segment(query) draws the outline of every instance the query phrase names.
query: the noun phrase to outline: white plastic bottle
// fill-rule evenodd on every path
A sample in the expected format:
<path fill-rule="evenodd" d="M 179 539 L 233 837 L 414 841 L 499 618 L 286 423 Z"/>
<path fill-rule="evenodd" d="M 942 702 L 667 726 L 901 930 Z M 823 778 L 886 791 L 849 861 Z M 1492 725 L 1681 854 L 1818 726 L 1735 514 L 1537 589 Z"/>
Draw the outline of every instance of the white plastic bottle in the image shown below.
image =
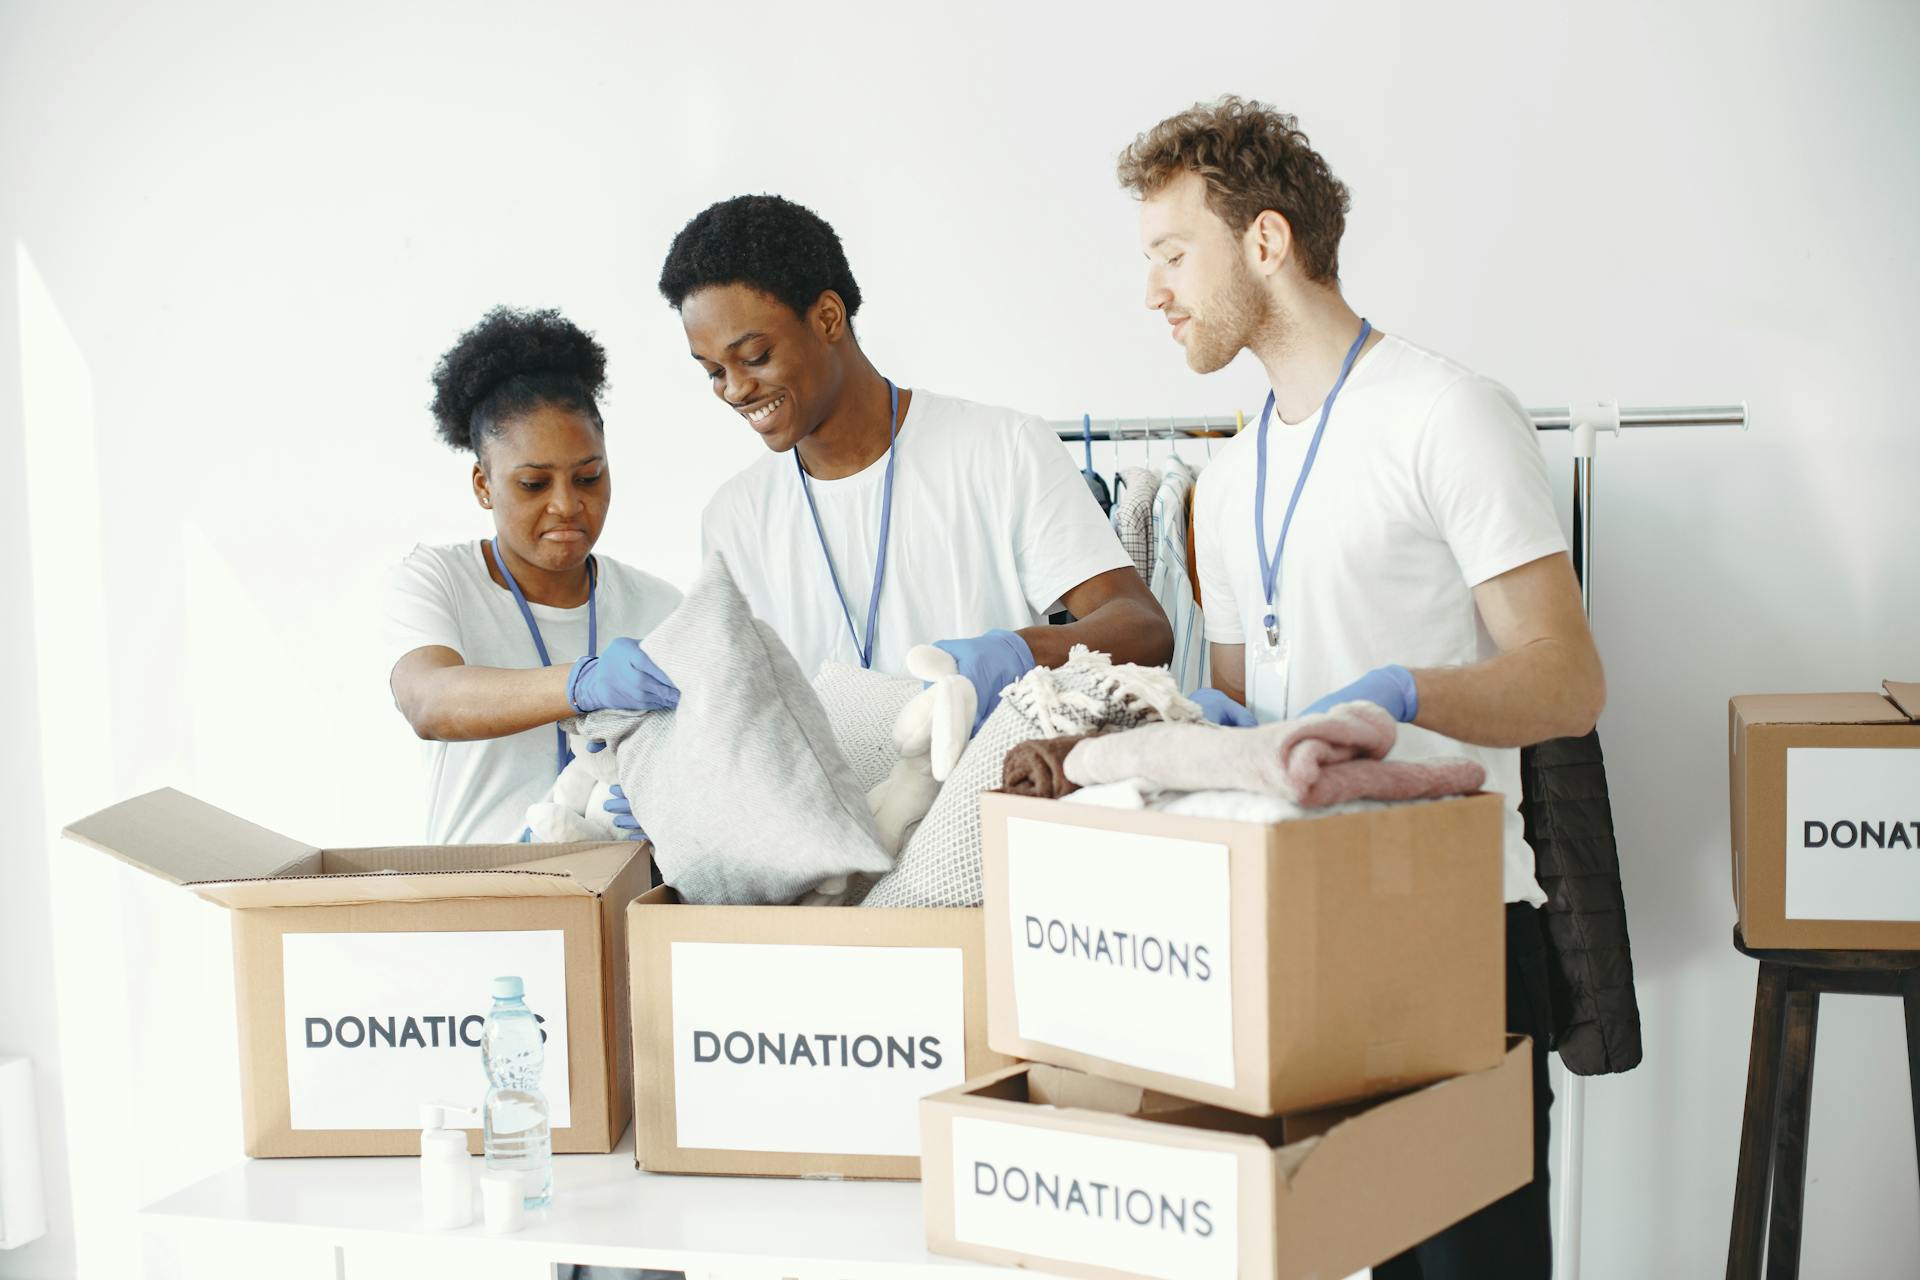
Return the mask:
<path fill-rule="evenodd" d="M 475 1162 L 468 1149 L 468 1134 L 462 1129 L 445 1127 L 449 1115 L 474 1116 L 473 1110 L 427 1103 L 421 1107 L 421 1187 L 424 1225 L 431 1230 L 452 1230 L 473 1223 L 476 1180 Z"/>

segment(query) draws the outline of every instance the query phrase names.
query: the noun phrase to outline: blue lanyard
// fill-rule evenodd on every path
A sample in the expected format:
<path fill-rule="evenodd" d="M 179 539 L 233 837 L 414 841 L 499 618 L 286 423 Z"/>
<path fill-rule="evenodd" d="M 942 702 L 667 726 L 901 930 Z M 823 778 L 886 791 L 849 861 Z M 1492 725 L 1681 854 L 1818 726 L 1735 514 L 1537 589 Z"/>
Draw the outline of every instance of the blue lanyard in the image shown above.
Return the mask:
<path fill-rule="evenodd" d="M 1331 410 L 1365 342 L 1372 332 L 1370 323 L 1363 319 L 1359 334 L 1347 352 L 1337 380 L 1326 398 L 1286 510 L 1279 539 L 1269 560 L 1264 517 L 1266 503 L 1268 427 L 1276 400 L 1271 390 L 1261 413 L 1257 436 L 1257 474 L 1255 504 L 1256 539 L 1261 563 L 1267 611 L 1263 619 L 1269 644 L 1277 646 L 1279 642 L 1276 599 L 1278 573 L 1291 522 L 1306 480 L 1313 466 Z"/>
<path fill-rule="evenodd" d="M 885 473 L 878 551 L 867 617 L 864 645 L 838 578 L 824 529 L 797 446 L 793 451 L 802 489 L 806 497 L 837 599 L 842 605 L 848 628 L 863 669 L 870 669 L 874 650 L 876 621 L 887 554 L 899 413 L 899 393 L 894 384 L 887 380 L 890 403 L 890 431 L 887 466 Z"/>
<path fill-rule="evenodd" d="M 528 602 L 507 565 L 497 536 L 492 542 L 494 562 L 507 585 L 520 611 L 533 640 L 543 667 L 552 665 L 542 634 Z M 597 565 L 590 555 L 588 561 L 589 591 L 589 638 L 587 657 L 597 655 Z M 555 727 L 558 744 L 556 773 L 565 769 L 574 756 L 567 743 L 565 731 L 556 723 Z"/>

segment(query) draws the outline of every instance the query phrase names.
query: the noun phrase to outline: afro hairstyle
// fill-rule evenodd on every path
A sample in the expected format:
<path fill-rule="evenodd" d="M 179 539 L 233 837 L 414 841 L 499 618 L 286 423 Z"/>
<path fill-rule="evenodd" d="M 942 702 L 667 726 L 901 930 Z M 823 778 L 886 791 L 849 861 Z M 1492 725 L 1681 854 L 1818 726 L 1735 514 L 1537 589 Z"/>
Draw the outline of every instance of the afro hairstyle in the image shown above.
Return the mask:
<path fill-rule="evenodd" d="M 440 358 L 433 372 L 434 397 L 430 405 L 440 437 L 453 449 L 479 454 L 485 439 L 498 436 L 508 420 L 545 404 L 580 413 L 604 428 L 597 401 L 606 386 L 606 351 L 592 336 L 554 310 L 521 310 L 500 306 L 490 311 Z"/>
<path fill-rule="evenodd" d="M 806 207 L 776 195 L 743 195 L 711 205 L 693 218 L 674 238 L 662 268 L 658 288 L 677 311 L 691 293 L 706 287 L 733 284 L 747 285 L 778 300 L 803 317 L 824 291 L 834 290 L 844 302 L 849 319 L 858 312 L 862 300 L 839 238 L 827 221 Z"/>

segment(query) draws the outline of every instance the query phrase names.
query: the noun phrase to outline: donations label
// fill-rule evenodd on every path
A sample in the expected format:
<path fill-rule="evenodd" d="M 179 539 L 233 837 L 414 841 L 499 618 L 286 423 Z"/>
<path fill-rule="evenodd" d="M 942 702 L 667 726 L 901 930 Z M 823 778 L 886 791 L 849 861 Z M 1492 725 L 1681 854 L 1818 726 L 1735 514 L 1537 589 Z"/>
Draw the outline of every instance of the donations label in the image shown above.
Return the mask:
<path fill-rule="evenodd" d="M 1228 847 L 1221 844 L 1012 818 L 1007 826 L 1007 903 L 1018 1033 L 1021 1037 L 1147 1069 L 1229 1087 L 1234 1084 L 1231 936 Z"/>
<path fill-rule="evenodd" d="M 1920 749 L 1880 748 L 1791 748 L 1787 749 L 1787 803 L 1785 916 L 1790 919 L 1885 921 L 1920 921 Z"/>
<path fill-rule="evenodd" d="M 680 1148 L 906 1156 L 919 1154 L 919 1099 L 965 1080 L 964 962 L 959 948 L 677 942 L 671 943 L 673 1047 L 676 1142 Z"/>
<path fill-rule="evenodd" d="M 294 1130 L 418 1129 L 423 1101 L 478 1106 L 486 1085 L 480 1049 L 494 976 L 520 975 L 527 1005 L 540 1021 L 546 1041 L 541 1085 L 553 1130 L 571 1126 L 564 939 L 562 930 L 526 931 L 383 932 L 284 934 L 282 941 L 290 1124 Z"/>
<path fill-rule="evenodd" d="M 964 1242 L 1172 1280 L 1236 1275 L 1238 1256 L 1238 1159 L 1232 1154 L 956 1116 L 951 1132 L 955 1239 Z"/>

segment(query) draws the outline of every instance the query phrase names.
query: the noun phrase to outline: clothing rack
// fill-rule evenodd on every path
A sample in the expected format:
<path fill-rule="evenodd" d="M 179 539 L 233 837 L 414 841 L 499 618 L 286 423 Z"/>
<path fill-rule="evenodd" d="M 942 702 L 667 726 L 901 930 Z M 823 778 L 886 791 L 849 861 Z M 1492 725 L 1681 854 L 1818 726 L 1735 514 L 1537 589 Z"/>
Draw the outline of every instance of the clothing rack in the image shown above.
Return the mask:
<path fill-rule="evenodd" d="M 1608 419 L 1600 411 L 1604 401 L 1588 405 L 1531 408 L 1527 411 L 1536 428 L 1543 431 L 1572 431 L 1577 416 L 1595 422 L 1596 430 L 1689 427 L 1747 427 L 1746 404 L 1685 407 L 1657 406 L 1612 410 L 1611 426 L 1600 425 Z M 1171 439 L 1219 439 L 1233 436 L 1245 424 L 1257 422 L 1258 414 L 1192 417 L 1109 418 L 1081 420 L 1054 420 L 1047 423 L 1064 442 L 1088 439 L 1095 442 L 1160 441 Z"/>
<path fill-rule="evenodd" d="M 1590 401 L 1526 410 L 1537 430 L 1573 432 L 1573 489 L 1571 555 L 1587 617 L 1592 620 L 1593 470 L 1598 435 L 1630 429 L 1735 428 L 1743 431 L 1749 428 L 1747 403 L 1700 406 L 1654 406 L 1623 409 L 1614 401 Z M 1585 1098 L 1587 1078 L 1559 1067 L 1560 1082 L 1556 1092 L 1565 1105 L 1557 1131 L 1561 1136 L 1559 1167 L 1555 1179 L 1559 1189 L 1554 1235 L 1555 1275 L 1564 1280 L 1580 1280 Z M 1079 421 L 1056 420 L 1048 423 L 1064 443 L 1089 442 L 1208 440 L 1231 437 L 1258 415 L 1237 414 L 1228 416 L 1108 419 L 1097 425 L 1090 416 Z"/>

